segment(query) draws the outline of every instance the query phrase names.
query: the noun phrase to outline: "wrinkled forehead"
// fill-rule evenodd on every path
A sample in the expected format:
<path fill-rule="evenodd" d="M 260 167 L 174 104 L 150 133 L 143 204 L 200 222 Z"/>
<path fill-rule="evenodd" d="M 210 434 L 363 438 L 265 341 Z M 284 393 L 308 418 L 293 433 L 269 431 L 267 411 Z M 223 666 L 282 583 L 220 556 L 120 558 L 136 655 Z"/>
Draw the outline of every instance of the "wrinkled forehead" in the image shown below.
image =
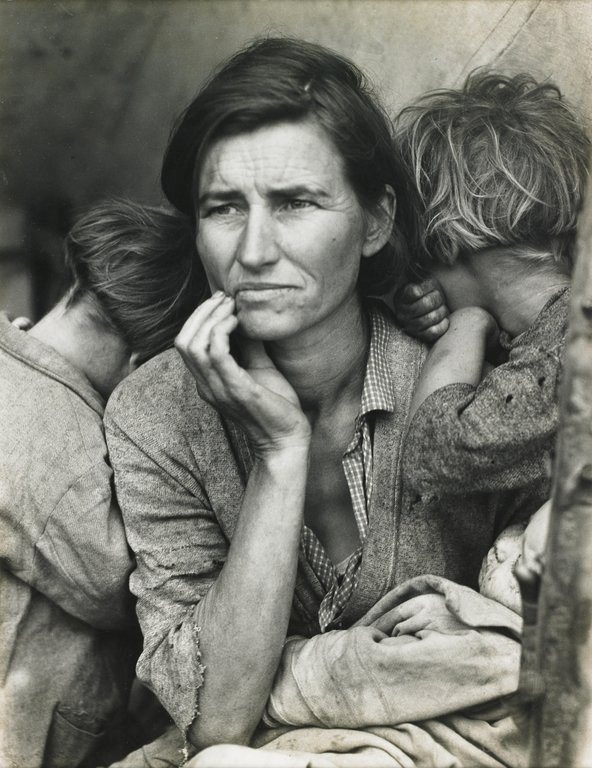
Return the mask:
<path fill-rule="evenodd" d="M 324 128 L 311 119 L 296 121 L 281 121 L 261 126 L 253 130 L 224 135 L 213 140 L 203 154 L 194 172 L 193 191 L 194 200 L 198 201 L 205 191 L 213 187 L 227 189 L 250 184 L 264 188 L 305 185 L 331 187 L 345 182 L 345 170 L 343 158 Z"/>

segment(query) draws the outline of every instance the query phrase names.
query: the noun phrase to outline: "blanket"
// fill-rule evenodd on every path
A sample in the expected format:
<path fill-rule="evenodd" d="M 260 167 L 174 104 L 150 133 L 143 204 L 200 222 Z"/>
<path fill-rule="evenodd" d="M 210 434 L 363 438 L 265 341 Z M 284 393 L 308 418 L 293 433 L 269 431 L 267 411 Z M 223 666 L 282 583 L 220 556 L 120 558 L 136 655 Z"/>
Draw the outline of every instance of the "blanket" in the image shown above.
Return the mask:
<path fill-rule="evenodd" d="M 515 695 L 518 683 L 522 621 L 516 612 L 468 588 L 429 574 L 415 578 L 389 592 L 355 626 L 307 638 L 295 637 L 287 641 L 262 724 L 249 746 L 219 745 L 205 749 L 187 763 L 187 768 L 468 768 L 473 766 L 522 768 L 528 766 L 528 713 Z"/>
<path fill-rule="evenodd" d="M 470 589 L 436 576 L 418 576 L 388 593 L 355 626 L 308 638 L 289 638 L 270 697 L 265 720 L 269 724 L 255 735 L 250 749 L 225 744 L 209 748 L 190 761 L 188 768 L 289 768 L 456 768 L 474 766 L 519 768 L 528 764 L 528 714 L 515 696 L 520 664 L 521 617 L 514 611 Z M 424 600 L 438 596 L 446 610 L 433 610 L 437 603 Z"/>

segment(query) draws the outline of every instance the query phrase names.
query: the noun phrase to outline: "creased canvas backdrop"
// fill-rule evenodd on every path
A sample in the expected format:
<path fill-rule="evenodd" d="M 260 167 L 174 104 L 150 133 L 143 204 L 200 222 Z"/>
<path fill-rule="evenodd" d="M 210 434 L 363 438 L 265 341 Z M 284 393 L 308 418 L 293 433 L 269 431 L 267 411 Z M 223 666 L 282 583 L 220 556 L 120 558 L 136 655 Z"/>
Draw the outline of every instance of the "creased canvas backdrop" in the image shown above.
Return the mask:
<path fill-rule="evenodd" d="M 105 194 L 127 194 L 151 203 L 160 200 L 158 180 L 160 161 L 173 118 L 193 96 L 203 79 L 217 63 L 254 36 L 268 33 L 300 36 L 327 45 L 354 59 L 373 79 L 392 113 L 427 88 L 457 86 L 472 67 L 487 64 L 512 72 L 523 70 L 556 80 L 575 105 L 592 112 L 587 100 L 592 90 L 592 2 L 588 0 L 314 0 L 77 0 L 47 1 L 18 0 L 0 3 L 0 190 L 5 201 L 27 206 L 53 196 L 83 204 Z"/>

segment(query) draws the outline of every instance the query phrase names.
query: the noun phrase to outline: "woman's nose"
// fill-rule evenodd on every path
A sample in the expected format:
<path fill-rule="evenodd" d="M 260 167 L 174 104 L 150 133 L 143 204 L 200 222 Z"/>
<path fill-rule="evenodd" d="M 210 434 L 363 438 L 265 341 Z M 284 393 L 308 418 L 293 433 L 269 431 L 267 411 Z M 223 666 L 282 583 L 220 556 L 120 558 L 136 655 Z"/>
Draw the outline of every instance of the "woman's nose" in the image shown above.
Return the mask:
<path fill-rule="evenodd" d="M 251 269 L 258 269 L 276 261 L 278 257 L 278 252 L 272 215 L 263 208 L 250 209 L 238 246 L 237 259 L 242 266 Z"/>

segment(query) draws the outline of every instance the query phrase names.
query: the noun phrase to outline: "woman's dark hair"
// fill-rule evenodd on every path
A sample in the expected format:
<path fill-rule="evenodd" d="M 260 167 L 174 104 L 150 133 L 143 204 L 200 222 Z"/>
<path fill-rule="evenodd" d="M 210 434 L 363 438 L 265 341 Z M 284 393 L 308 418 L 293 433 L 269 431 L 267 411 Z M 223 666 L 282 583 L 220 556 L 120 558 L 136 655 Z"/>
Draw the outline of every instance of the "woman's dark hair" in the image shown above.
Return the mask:
<path fill-rule="evenodd" d="M 71 306 L 83 299 L 88 300 L 93 311 L 93 319 L 119 335 L 141 363 L 171 346 L 184 321 L 209 292 L 206 277 L 196 252 L 192 224 L 186 215 L 160 208 L 141 206 L 126 200 L 110 200 L 95 206 L 77 221 L 65 239 L 65 261 L 71 277 L 67 305 Z"/>
<path fill-rule="evenodd" d="M 237 53 L 215 73 L 180 117 L 173 131 L 164 159 L 161 178 L 164 193 L 172 204 L 189 216 L 195 217 L 197 184 L 205 155 L 215 140 L 250 131 L 276 122 L 312 119 L 322 127 L 343 159 L 346 174 L 363 208 L 374 213 L 387 185 L 391 186 L 397 198 L 397 215 L 390 242 L 372 259 L 362 259 L 359 286 L 363 294 L 379 294 L 391 289 L 404 278 L 416 230 L 415 222 L 416 210 L 414 186 L 392 138 L 391 123 L 373 93 L 363 73 L 351 62 L 327 48 L 301 40 L 286 38 L 270 38 L 257 41 Z"/>

